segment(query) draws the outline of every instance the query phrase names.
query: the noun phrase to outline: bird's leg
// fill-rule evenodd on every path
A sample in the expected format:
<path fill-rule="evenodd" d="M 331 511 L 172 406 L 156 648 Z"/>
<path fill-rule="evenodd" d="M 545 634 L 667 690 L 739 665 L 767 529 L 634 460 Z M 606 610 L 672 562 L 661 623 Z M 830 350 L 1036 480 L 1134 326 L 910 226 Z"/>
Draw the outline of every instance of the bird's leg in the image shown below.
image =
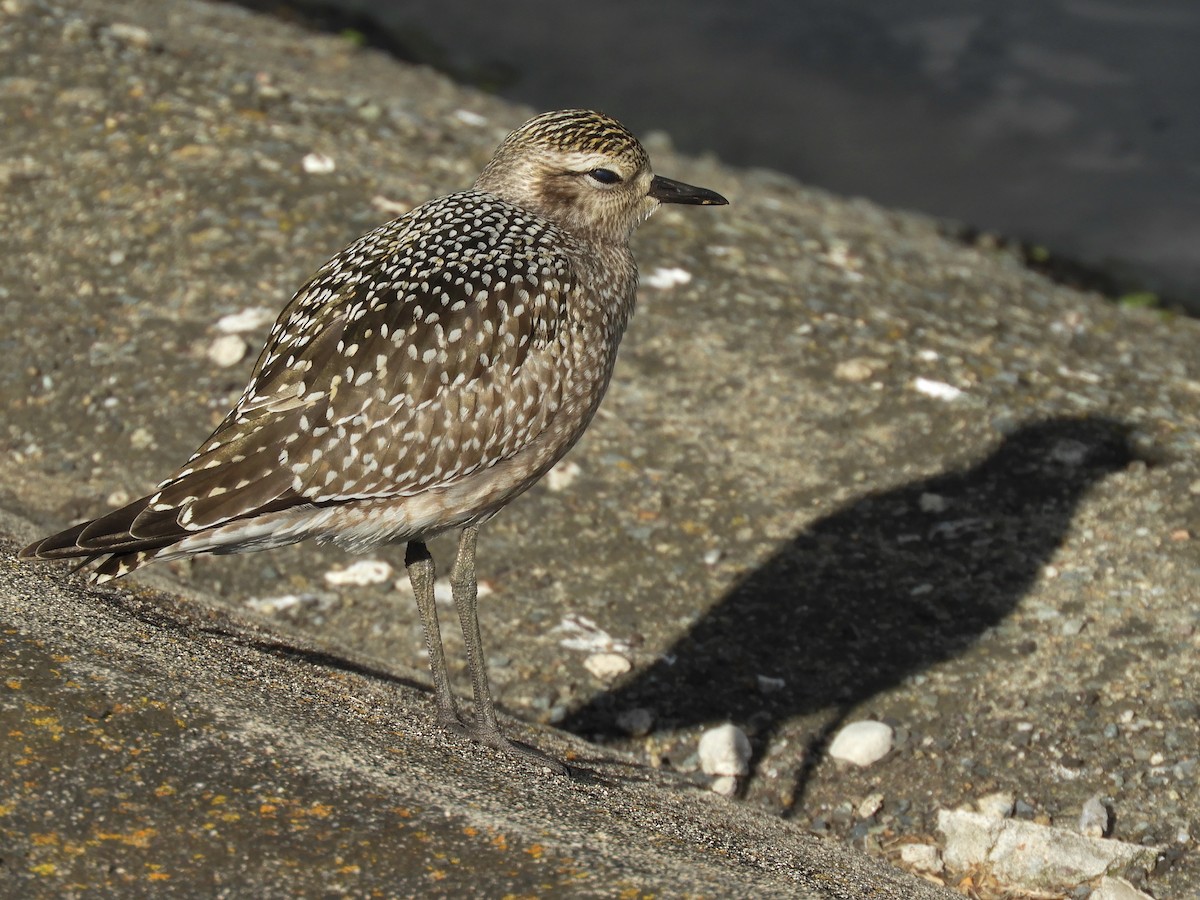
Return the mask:
<path fill-rule="evenodd" d="M 568 774 L 568 769 L 562 764 L 522 744 L 509 741 L 500 730 L 489 685 L 477 611 L 478 590 L 475 557 L 478 526 L 468 526 L 461 531 L 457 555 L 450 577 L 454 602 L 460 620 L 473 692 L 475 711 L 472 734 L 479 742 L 519 757 L 530 758 L 543 767 L 547 767 L 560 774 Z"/>
<path fill-rule="evenodd" d="M 506 742 L 499 729 L 488 679 L 477 612 L 478 593 L 475 557 L 478 528 L 473 526 L 462 529 L 457 554 L 450 576 L 453 598 L 463 632 L 468 668 L 471 680 L 475 707 L 474 733 L 478 740 L 489 745 L 499 747 Z"/>
<path fill-rule="evenodd" d="M 461 732 L 463 728 L 450 687 L 437 613 L 434 589 L 435 575 L 435 563 L 423 541 L 411 541 L 407 545 L 405 563 L 416 599 L 424 633 L 434 685 L 435 697 L 439 719 L 444 727 Z"/>

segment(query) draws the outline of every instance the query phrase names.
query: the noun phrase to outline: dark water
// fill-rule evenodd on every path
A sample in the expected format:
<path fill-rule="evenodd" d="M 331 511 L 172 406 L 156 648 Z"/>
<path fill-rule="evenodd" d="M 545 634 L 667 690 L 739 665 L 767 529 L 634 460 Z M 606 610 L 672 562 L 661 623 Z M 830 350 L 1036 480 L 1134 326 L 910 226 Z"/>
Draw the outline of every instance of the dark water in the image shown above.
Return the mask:
<path fill-rule="evenodd" d="M 354 27 L 366 40 L 538 108 L 589 104 L 613 113 L 640 133 L 665 129 L 686 152 L 713 151 L 730 164 L 776 168 L 831 190 L 928 212 L 1049 248 L 1052 253 L 1099 269 L 1111 276 L 1113 293 L 1147 288 L 1200 312 L 1200 1 L 1188 0 L 792 0 L 561 3 L 545 0 L 486 3 L 468 0 L 293 0 L 288 5 L 331 27 Z"/>

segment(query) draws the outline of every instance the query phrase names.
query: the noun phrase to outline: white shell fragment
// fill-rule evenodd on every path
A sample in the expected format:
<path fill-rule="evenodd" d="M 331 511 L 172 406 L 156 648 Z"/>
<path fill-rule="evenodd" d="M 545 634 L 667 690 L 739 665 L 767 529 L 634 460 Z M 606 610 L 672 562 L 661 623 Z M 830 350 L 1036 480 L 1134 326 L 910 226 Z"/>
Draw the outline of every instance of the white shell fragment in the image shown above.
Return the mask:
<path fill-rule="evenodd" d="M 884 723 L 872 720 L 861 720 L 844 726 L 835 737 L 829 747 L 828 754 L 834 759 L 863 767 L 869 766 L 886 756 L 893 746 L 894 736 L 892 728 Z"/>
<path fill-rule="evenodd" d="M 664 290 L 689 283 L 692 279 L 692 274 L 686 270 L 679 268 L 658 267 L 643 280 L 644 285 L 657 289 Z"/>
<path fill-rule="evenodd" d="M 598 626 L 596 622 L 584 616 L 576 614 L 569 614 L 562 619 L 561 623 L 553 628 L 551 632 L 567 635 L 558 642 L 564 648 L 586 652 L 599 653 L 623 653 L 629 651 L 630 645 L 624 641 L 616 639 Z"/>
<path fill-rule="evenodd" d="M 355 562 L 344 569 L 328 571 L 324 575 L 324 579 L 328 584 L 338 586 L 348 585 L 361 586 L 383 583 L 393 578 L 393 567 L 388 563 L 380 560 L 364 559 Z"/>
<path fill-rule="evenodd" d="M 217 321 L 215 329 L 223 334 L 235 334 L 253 331 L 270 324 L 276 319 L 276 313 L 266 307 L 248 307 L 238 312 L 223 316 Z"/>
<path fill-rule="evenodd" d="M 247 606 L 260 613 L 277 613 L 307 602 L 311 599 L 311 595 L 287 594 L 273 597 L 257 598 L 251 598 L 246 601 Z"/>
<path fill-rule="evenodd" d="M 327 174 L 333 172 L 336 167 L 335 161 L 330 157 L 324 154 L 313 152 L 304 156 L 302 160 L 302 167 L 305 172 L 311 174 Z"/>
<path fill-rule="evenodd" d="M 942 382 L 921 377 L 916 377 L 913 382 L 914 389 L 921 393 L 931 397 L 949 402 L 957 399 L 963 394 L 962 390 L 949 384 Z"/>
<path fill-rule="evenodd" d="M 707 730 L 700 738 L 698 753 L 702 771 L 708 775 L 741 777 L 749 774 L 749 761 L 751 757 L 751 747 L 748 737 L 741 729 L 731 723 L 727 723 Z"/>
<path fill-rule="evenodd" d="M 460 108 L 454 111 L 453 117 L 464 124 L 475 127 L 481 127 L 487 124 L 488 120 L 485 116 L 470 110 Z"/>

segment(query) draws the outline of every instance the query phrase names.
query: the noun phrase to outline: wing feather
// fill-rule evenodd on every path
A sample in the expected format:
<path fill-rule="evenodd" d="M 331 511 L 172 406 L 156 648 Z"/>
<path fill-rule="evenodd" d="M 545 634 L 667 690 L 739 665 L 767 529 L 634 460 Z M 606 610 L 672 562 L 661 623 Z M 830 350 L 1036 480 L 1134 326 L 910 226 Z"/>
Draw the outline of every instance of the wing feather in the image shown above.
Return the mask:
<path fill-rule="evenodd" d="M 280 317 L 237 406 L 182 469 L 164 483 L 125 532 L 160 536 L 171 518 L 184 533 L 208 529 L 264 509 L 359 498 L 401 497 L 447 484 L 513 455 L 545 429 L 563 400 L 556 367 L 565 338 L 569 292 L 560 287 L 576 282 L 560 245 L 570 237 L 508 205 L 493 202 L 486 212 L 464 212 L 476 195 L 450 195 L 366 235 L 329 262 L 293 299 Z"/>

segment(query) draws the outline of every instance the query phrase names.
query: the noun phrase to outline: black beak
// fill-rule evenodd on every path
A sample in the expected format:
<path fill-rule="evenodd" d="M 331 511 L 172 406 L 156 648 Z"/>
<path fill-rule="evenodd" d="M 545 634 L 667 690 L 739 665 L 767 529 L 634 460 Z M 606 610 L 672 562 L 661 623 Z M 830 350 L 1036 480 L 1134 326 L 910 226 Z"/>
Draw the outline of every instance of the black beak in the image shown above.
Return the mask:
<path fill-rule="evenodd" d="M 713 191 L 658 176 L 654 176 L 647 196 L 653 197 L 663 203 L 671 203 L 697 205 L 727 205 L 728 201 L 722 196 Z"/>

